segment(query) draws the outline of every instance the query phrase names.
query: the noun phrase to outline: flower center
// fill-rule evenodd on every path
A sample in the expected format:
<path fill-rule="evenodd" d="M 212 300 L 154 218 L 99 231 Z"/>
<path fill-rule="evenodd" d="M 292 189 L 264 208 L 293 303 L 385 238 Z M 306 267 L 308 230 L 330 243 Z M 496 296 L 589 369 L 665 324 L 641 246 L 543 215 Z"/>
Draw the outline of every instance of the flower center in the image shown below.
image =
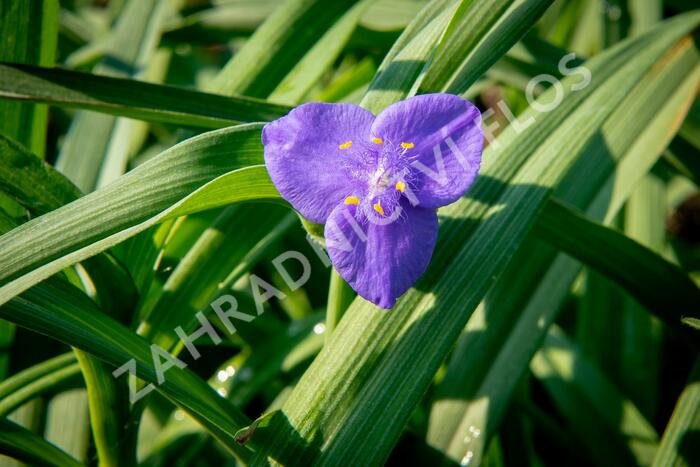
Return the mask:
<path fill-rule="evenodd" d="M 411 163 L 414 158 L 411 153 L 415 143 L 403 141 L 398 144 L 387 139 L 372 137 L 371 142 L 349 141 L 339 144 L 339 149 L 344 150 L 348 149 L 355 143 L 357 148 L 356 157 L 344 159 L 342 163 L 346 173 L 349 177 L 357 182 L 360 192 L 348 195 L 344 201 L 345 205 L 356 205 L 365 212 L 367 216 L 389 217 L 397 209 L 402 195 L 411 187 L 413 180 Z"/>
<path fill-rule="evenodd" d="M 381 146 L 377 156 L 376 168 L 369 178 L 368 185 L 368 202 L 372 207 L 373 211 L 382 216 L 388 216 L 397 208 L 401 197 L 405 192 L 411 181 L 410 163 L 412 159 L 409 152 L 415 145 L 411 142 L 402 142 L 398 144 L 386 139 L 373 138 L 373 141 Z M 382 143 L 377 143 L 378 139 Z"/>

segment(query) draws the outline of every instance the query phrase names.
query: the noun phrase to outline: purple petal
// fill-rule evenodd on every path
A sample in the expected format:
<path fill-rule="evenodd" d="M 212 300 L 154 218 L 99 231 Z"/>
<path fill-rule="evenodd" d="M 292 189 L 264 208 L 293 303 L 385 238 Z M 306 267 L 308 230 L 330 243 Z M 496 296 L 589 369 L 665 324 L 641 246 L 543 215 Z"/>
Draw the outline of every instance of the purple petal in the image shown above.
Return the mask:
<path fill-rule="evenodd" d="M 334 209 L 326 224 L 325 231 L 326 246 L 332 262 L 338 272 L 360 296 L 383 308 L 391 308 L 397 299 L 415 283 L 428 266 L 436 241 L 438 229 L 437 215 L 433 209 L 411 206 L 405 199 L 401 204 L 400 218 L 385 225 L 378 225 L 371 221 L 355 206 L 341 204 Z M 393 218 L 390 212 L 386 216 Z"/>
<path fill-rule="evenodd" d="M 428 94 L 417 96 L 394 104 L 388 107 L 377 117 L 372 126 L 372 136 L 391 141 L 396 146 L 406 143 L 415 145 L 405 150 L 405 156 L 413 158 L 411 166 L 415 179 L 411 187 L 420 206 L 435 208 L 449 204 L 463 196 L 474 180 L 480 167 L 483 144 L 483 134 L 479 109 L 467 100 L 457 96 L 448 94 Z"/>
<path fill-rule="evenodd" d="M 370 128 L 374 118 L 372 113 L 358 106 L 349 104 L 307 103 L 296 108 L 287 115 L 266 125 L 262 132 L 265 163 L 273 183 L 284 199 L 305 217 L 317 223 L 324 223 L 334 208 L 352 193 L 353 188 L 349 179 L 337 168 L 341 159 L 356 157 L 364 142 L 368 141 Z M 349 141 L 354 143 L 345 149 L 338 147 Z"/>

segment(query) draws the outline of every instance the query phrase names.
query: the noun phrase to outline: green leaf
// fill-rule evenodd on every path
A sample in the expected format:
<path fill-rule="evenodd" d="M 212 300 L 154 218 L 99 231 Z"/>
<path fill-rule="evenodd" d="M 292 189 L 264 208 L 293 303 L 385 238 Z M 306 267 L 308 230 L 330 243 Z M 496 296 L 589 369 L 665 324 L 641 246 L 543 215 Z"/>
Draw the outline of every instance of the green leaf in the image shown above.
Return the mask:
<path fill-rule="evenodd" d="M 227 97 L 174 87 L 121 78 L 108 77 L 57 69 L 52 69 L 10 64 L 0 64 L 0 97 L 37 102 L 42 102 L 64 107 L 92 110 L 108 114 L 189 127 L 219 128 L 242 122 L 270 121 L 289 112 L 289 107 L 270 103 L 266 101 L 244 97 Z"/>
<path fill-rule="evenodd" d="M 53 396 L 46 405 L 46 426 L 44 430 L 44 439 L 61 449 L 81 462 L 86 462 L 90 443 L 90 421 L 86 391 L 83 387 L 61 392 Z"/>
<path fill-rule="evenodd" d="M 700 330 L 700 321 L 699 319 L 691 318 L 687 318 L 687 317 L 682 319 L 683 324 L 684 324 L 693 328 L 697 330 Z"/>
<path fill-rule="evenodd" d="M 689 467 L 697 464 L 700 459 L 700 452 L 697 438 L 700 431 L 700 359 L 696 359 L 695 363 L 687 384 L 677 402 L 670 420 L 665 430 L 653 464 L 654 467 L 679 466 L 685 466 Z"/>
<path fill-rule="evenodd" d="M 208 304 L 224 292 L 228 293 L 232 285 L 253 267 L 268 246 L 280 238 L 292 226 L 297 224 L 294 214 L 285 214 L 284 209 L 275 206 L 261 207 L 258 203 L 244 206 L 236 206 L 226 209 L 199 238 L 168 278 L 159 297 L 139 328 L 139 333 L 151 341 L 166 349 L 172 349 L 175 344 L 180 342 L 173 329 L 181 325 L 186 331 L 198 323 L 194 317 L 197 311 L 206 309 Z"/>
<path fill-rule="evenodd" d="M 276 88 L 281 79 L 291 71 L 316 42 L 357 0 L 339 0 L 331 3 L 319 0 L 285 0 L 265 21 L 255 32 L 240 51 L 238 51 L 216 78 L 210 89 L 226 95 L 238 93 L 254 97 L 265 97 Z"/>
<path fill-rule="evenodd" d="M 101 313 L 83 293 L 61 280 L 50 279 L 0 308 L 0 317 L 16 324 L 46 335 L 94 355 L 113 367 L 120 367 L 134 358 L 138 377 L 154 384 L 155 388 L 194 417 L 200 423 L 232 453 L 247 458 L 247 452 L 234 441 L 232 435 L 242 427 L 249 425 L 249 419 L 235 407 L 222 398 L 209 386 L 189 370 L 173 366 L 165 372 L 163 383 L 159 384 L 149 343 L 118 323 Z"/>
<path fill-rule="evenodd" d="M 134 446 L 129 446 L 123 435 L 128 424 L 129 409 L 127 385 L 115 379 L 112 374 L 112 370 L 100 360 L 87 353 L 76 349 L 74 351 L 78 360 L 85 382 L 87 390 L 87 401 L 89 405 L 89 421 L 100 465 L 109 466 L 130 465 L 136 462 Z"/>
<path fill-rule="evenodd" d="M 80 369 L 73 354 L 67 353 L 42 362 L 14 375 L 0 383 L 0 417 L 4 417 L 25 403 L 43 394 L 79 386 L 81 382 Z"/>
<path fill-rule="evenodd" d="M 3 39 L 3 46 L 0 50 L 0 61 L 6 61 L 34 65 L 53 66 L 57 43 L 58 30 L 59 5 L 57 0 L 40 0 L 28 2 L 20 0 L 3 1 L 3 10 L 0 16 L 0 35 Z M 34 153 L 43 156 L 45 150 L 48 110 L 45 106 L 8 102 L 0 102 L 0 115 L 4 115 L 0 122 L 0 133 L 14 139 Z"/>
<path fill-rule="evenodd" d="M 680 322 L 682 317 L 697 313 L 697 307 L 700 302 L 700 290 L 679 266 L 669 262 L 644 246 L 627 237 L 623 234 L 594 222 L 563 204 L 554 201 L 546 204 L 539 217 L 535 229 L 536 234 L 557 248 L 589 266 L 593 267 L 625 288 L 643 305 L 656 314 L 672 327 L 680 330 Z"/>
<path fill-rule="evenodd" d="M 248 124 L 207 133 L 178 144 L 103 189 L 85 196 L 69 204 L 30 221 L 0 237 L 0 260 L 5 266 L 0 276 L 0 303 L 4 303 L 17 294 L 66 267 L 81 261 L 107 249 L 160 222 L 183 215 L 231 203 L 256 199 L 273 200 L 280 199 L 263 166 L 249 166 L 262 162 L 262 149 L 260 141 L 260 125 Z"/>
<path fill-rule="evenodd" d="M 82 111 L 74 118 L 56 163 L 56 167 L 84 192 L 90 192 L 98 185 L 107 183 L 125 171 L 130 149 L 130 140 L 143 130 L 143 126 L 131 121 L 110 116 Z M 163 21 L 171 6 L 169 0 L 129 0 L 106 42 L 105 56 L 99 66 L 95 68 L 95 73 L 122 76 L 139 76 L 149 66 L 162 67 L 162 63 L 154 59 L 155 49 L 159 40 Z"/>
<path fill-rule="evenodd" d="M 80 197 L 80 191 L 60 173 L 34 155 L 29 153 L 20 145 L 0 135 L 0 187 L 33 215 L 46 213 Z M 133 306 L 135 299 L 135 291 L 130 276 L 124 269 L 111 255 L 105 254 L 91 259 L 85 262 L 84 266 L 97 290 L 97 298 L 103 309 L 114 316 L 122 316 L 125 310 Z M 16 226 L 12 221 L 12 229 Z M 0 232 L 6 232 L 9 228 Z"/>
<path fill-rule="evenodd" d="M 11 196 L 19 203 L 35 213 L 45 213 L 76 199 L 81 195 L 80 191 L 69 181 L 45 162 L 27 151 L 18 143 L 0 135 L 0 189 Z"/>
<path fill-rule="evenodd" d="M 457 2 L 453 0 L 433 0 L 422 9 L 413 21 L 409 24 L 383 60 L 360 105 L 377 114 L 387 106 L 408 96 L 414 84 L 432 55 L 437 44 L 444 30 L 447 26 L 455 10 Z"/>
<path fill-rule="evenodd" d="M 78 467 L 82 465 L 75 459 L 30 431 L 6 419 L 0 419 L 0 453 L 14 458 L 21 461 L 44 466 L 67 467 Z"/>
<path fill-rule="evenodd" d="M 551 4 L 553 0 L 475 0 L 461 3 L 448 26 L 420 83 L 419 93 L 445 91 L 456 94 L 463 93 L 497 60 L 524 35 Z"/>
<path fill-rule="evenodd" d="M 652 426 L 630 400 L 626 399 L 598 368 L 585 358 L 580 349 L 575 346 L 558 327 L 552 326 L 541 348 L 530 363 L 531 370 L 549 393 L 581 444 L 588 452 L 589 458 L 595 460 L 598 465 L 605 466 L 611 463 L 622 465 L 635 463 L 639 465 L 649 465 L 658 446 L 658 436 Z"/>
<path fill-rule="evenodd" d="M 290 104 L 295 104 L 306 94 L 322 75 L 327 68 L 331 66 L 347 43 L 361 16 L 369 4 L 371 0 L 363 0 L 352 7 L 320 38 L 299 62 L 276 87 L 269 97 L 272 101 Z"/>

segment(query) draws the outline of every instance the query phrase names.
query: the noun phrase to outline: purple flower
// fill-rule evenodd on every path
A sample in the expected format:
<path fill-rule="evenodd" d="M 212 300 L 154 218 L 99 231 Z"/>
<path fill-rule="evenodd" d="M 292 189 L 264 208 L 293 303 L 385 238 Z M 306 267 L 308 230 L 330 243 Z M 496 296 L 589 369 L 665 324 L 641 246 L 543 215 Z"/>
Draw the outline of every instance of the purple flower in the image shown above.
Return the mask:
<path fill-rule="evenodd" d="M 331 261 L 341 276 L 364 298 L 383 308 L 391 308 L 398 297 L 411 287 L 425 271 L 434 249 L 438 230 L 436 208 L 454 202 L 464 194 L 473 182 L 479 169 L 483 142 L 479 110 L 467 100 L 448 94 L 429 94 L 414 97 L 391 105 L 377 116 L 354 104 L 307 103 L 296 108 L 287 115 L 266 125 L 262 133 L 265 162 L 273 183 L 284 198 L 308 220 L 325 224 L 326 245 Z"/>

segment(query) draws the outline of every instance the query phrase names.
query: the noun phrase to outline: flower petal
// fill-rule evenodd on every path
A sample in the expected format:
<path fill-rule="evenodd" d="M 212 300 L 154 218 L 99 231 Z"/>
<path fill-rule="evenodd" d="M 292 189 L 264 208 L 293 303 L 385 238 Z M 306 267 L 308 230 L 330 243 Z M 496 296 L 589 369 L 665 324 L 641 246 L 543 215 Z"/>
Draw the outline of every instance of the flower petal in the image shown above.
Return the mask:
<path fill-rule="evenodd" d="M 416 178 L 411 187 L 420 206 L 435 208 L 449 204 L 463 196 L 474 180 L 480 167 L 483 144 L 483 134 L 479 109 L 467 100 L 457 96 L 448 94 L 425 94 L 398 102 L 388 107 L 377 117 L 372 126 L 372 136 L 390 140 L 397 146 L 404 148 L 406 157 L 412 157 L 411 168 Z"/>
<path fill-rule="evenodd" d="M 326 224 L 325 233 L 326 244 L 331 261 L 343 279 L 347 281 L 360 296 L 383 308 L 391 308 L 397 299 L 415 283 L 428 266 L 436 241 L 438 229 L 437 213 L 432 209 L 411 206 L 405 199 L 401 204 L 398 218 L 391 213 L 386 213 L 387 217 L 395 220 L 384 225 L 379 225 L 366 218 L 362 210 L 352 205 L 340 205 L 333 210 Z"/>
<path fill-rule="evenodd" d="M 372 113 L 358 106 L 349 104 L 308 103 L 295 108 L 287 115 L 266 125 L 261 133 L 266 167 L 275 186 L 283 197 L 305 217 L 315 222 L 324 223 L 335 206 L 353 193 L 350 179 L 337 169 L 342 158 L 356 157 L 364 142 L 369 140 L 369 130 L 374 118 Z"/>

